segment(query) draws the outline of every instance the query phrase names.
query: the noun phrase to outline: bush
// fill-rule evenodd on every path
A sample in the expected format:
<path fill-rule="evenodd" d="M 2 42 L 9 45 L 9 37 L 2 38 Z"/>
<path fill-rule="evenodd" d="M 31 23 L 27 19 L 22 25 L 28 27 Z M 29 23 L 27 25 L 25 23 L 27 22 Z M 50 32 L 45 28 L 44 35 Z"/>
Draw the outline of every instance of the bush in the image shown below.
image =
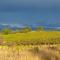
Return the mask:
<path fill-rule="evenodd" d="M 11 33 L 11 29 L 7 28 L 3 29 L 2 32 L 3 34 L 7 34 Z"/>
<path fill-rule="evenodd" d="M 44 27 L 42 26 L 37 26 L 36 29 L 36 31 L 40 31 L 44 30 Z"/>
<path fill-rule="evenodd" d="M 22 33 L 26 33 L 31 31 L 31 28 L 29 27 L 23 27 L 25 28 L 21 28 L 20 31 Z"/>

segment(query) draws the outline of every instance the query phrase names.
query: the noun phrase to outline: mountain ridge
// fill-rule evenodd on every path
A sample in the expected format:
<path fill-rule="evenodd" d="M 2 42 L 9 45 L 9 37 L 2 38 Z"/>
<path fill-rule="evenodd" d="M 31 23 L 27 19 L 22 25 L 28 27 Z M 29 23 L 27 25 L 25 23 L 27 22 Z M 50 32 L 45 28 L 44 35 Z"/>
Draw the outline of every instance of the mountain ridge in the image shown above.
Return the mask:
<path fill-rule="evenodd" d="M 16 30 L 16 28 L 23 28 L 27 26 L 31 28 L 33 30 L 38 26 L 39 26 L 41 25 L 20 25 L 14 24 L 16 25 L 10 24 L 0 24 L 0 30 L 5 28 L 9 28 L 13 30 Z M 45 30 L 50 30 L 48 29 L 55 30 L 60 30 L 60 27 L 55 27 L 51 26 L 53 27 L 49 26 L 43 26 L 41 27 L 44 27 Z"/>

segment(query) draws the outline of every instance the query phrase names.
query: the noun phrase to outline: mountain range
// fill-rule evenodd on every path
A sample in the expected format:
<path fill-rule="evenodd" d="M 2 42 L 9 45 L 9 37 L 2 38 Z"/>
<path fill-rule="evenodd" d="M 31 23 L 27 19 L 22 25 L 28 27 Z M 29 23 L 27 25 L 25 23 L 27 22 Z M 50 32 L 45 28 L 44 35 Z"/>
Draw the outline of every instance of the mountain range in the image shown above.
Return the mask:
<path fill-rule="evenodd" d="M 20 25 L 14 24 L 16 25 L 10 24 L 0 24 L 0 30 L 4 29 L 5 28 L 11 28 L 9 29 L 16 30 L 17 28 L 20 29 L 18 28 L 23 28 L 27 26 L 31 28 L 33 30 L 39 25 Z M 47 26 L 43 26 L 45 30 L 50 30 L 48 29 L 53 30 L 60 30 L 60 27 L 55 27 Z"/>

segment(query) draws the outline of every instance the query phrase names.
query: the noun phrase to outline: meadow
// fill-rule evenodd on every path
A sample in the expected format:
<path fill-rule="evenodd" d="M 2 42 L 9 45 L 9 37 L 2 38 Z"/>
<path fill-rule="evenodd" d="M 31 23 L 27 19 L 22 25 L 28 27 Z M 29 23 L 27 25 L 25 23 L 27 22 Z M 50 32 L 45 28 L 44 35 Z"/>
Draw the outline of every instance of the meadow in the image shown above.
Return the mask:
<path fill-rule="evenodd" d="M 4 34 L 0 34 L 0 60 L 60 60 L 60 32 L 58 31 L 32 31 L 30 32 L 25 33 L 21 33 L 17 32 L 19 33 Z"/>
<path fill-rule="evenodd" d="M 4 42 L 5 43 L 10 43 L 20 45 L 20 44 L 25 45 L 29 45 L 30 44 L 34 45 L 45 44 L 60 44 L 60 32 L 58 31 L 31 31 L 33 32 L 23 33 L 18 33 L 5 35 L 3 34 L 0 36 L 3 38 L 1 38 Z"/>

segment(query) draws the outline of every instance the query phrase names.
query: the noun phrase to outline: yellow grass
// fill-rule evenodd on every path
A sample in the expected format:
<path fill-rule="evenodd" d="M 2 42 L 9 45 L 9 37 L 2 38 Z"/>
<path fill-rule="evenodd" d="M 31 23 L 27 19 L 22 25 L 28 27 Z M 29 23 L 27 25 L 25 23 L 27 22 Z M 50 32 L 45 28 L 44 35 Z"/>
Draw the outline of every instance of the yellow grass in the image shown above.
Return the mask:
<path fill-rule="evenodd" d="M 38 44 L 37 48 L 38 46 L 39 50 L 38 52 L 33 52 L 35 51 L 34 48 L 35 47 L 37 46 L 33 46 L 32 48 L 29 46 L 15 46 L 11 47 L 5 46 L 0 46 L 0 60 L 60 60 L 60 49 L 59 51 L 60 45 L 58 49 L 57 46 L 59 45 L 53 46 L 57 48 L 57 50 L 55 49 L 48 49 L 49 46 L 48 45 L 44 46 L 41 45 L 40 47 Z M 20 47 L 19 48 L 19 49 L 16 48 Z M 25 49 L 22 48 L 26 47 L 25 48 Z"/>
<path fill-rule="evenodd" d="M 58 31 L 42 31 L 38 32 L 34 32 L 22 33 L 10 34 L 6 35 L 2 34 L 4 35 L 0 35 L 3 39 L 5 41 L 13 41 L 11 42 L 18 41 L 42 41 L 47 42 L 45 41 L 49 42 L 50 41 L 55 42 L 53 41 L 58 42 L 60 42 L 60 32 Z"/>
<path fill-rule="evenodd" d="M 13 46 L 9 46 L 11 47 L 5 46 L 0 46 L 0 60 L 60 60 L 60 44 L 56 44 L 54 45 L 27 45 L 23 46 L 25 45 Z M 59 42 L 60 43 L 60 32 L 58 31 L 42 31 L 38 32 L 33 32 L 23 33 L 9 34 L 8 35 L 0 34 L 0 41 L 1 39 L 5 42 L 10 41 L 8 42 L 22 41 L 33 41 L 37 42 L 39 39 L 40 43 L 41 41 L 48 42 L 52 41 L 53 42 Z M 38 47 L 39 51 L 35 51 L 35 49 L 33 48 Z"/>
<path fill-rule="evenodd" d="M 18 33 L 14 34 L 2 35 L 4 38 L 9 39 L 13 39 L 11 38 L 15 39 L 16 37 L 17 41 L 19 39 L 23 39 L 21 40 L 26 39 L 32 39 L 45 38 L 55 38 L 60 37 L 60 32 L 58 31 L 42 31 L 40 32 L 35 32 L 23 33 Z"/>

